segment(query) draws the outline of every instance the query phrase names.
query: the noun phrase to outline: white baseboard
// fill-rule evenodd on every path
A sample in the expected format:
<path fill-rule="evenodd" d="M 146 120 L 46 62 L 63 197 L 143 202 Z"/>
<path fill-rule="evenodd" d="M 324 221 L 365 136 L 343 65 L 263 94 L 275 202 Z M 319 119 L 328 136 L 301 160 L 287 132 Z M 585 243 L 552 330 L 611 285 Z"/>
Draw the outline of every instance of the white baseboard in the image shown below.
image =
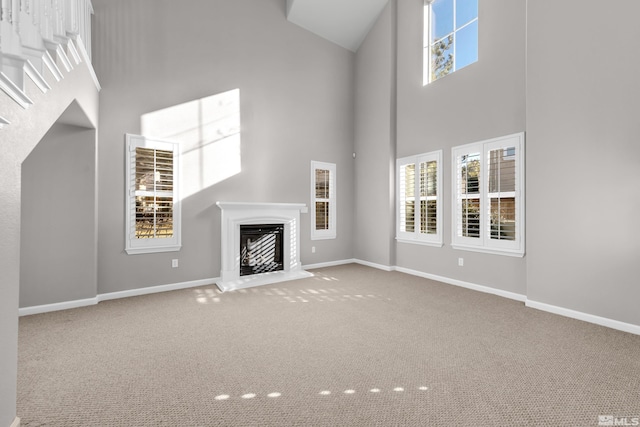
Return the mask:
<path fill-rule="evenodd" d="M 370 267 L 389 272 L 397 270 L 395 266 L 386 266 L 384 265 L 371 262 L 357 259 L 351 261 L 357 264 Z"/>
<path fill-rule="evenodd" d="M 492 294 L 525 303 L 525 306 L 558 315 L 583 321 L 590 323 L 633 334 L 640 335 L 640 326 L 577 311 L 530 300 L 524 295 L 501 290 L 485 286 L 448 278 L 400 267 L 394 267 L 396 271 L 417 276 L 477 291 Z"/>
<path fill-rule="evenodd" d="M 307 265 L 303 265 L 302 268 L 305 270 L 317 269 L 322 268 L 338 266 L 342 265 L 351 264 L 356 262 L 356 260 L 352 259 L 349 259 L 345 260 L 333 261 L 329 262 L 312 264 Z"/>
<path fill-rule="evenodd" d="M 20 427 L 20 418 L 16 417 L 12 424 L 11 423 L 10 427 Z"/>
<path fill-rule="evenodd" d="M 303 266 L 303 269 L 307 270 L 337 266 L 349 264 L 358 264 L 382 270 L 390 272 L 390 271 L 394 271 L 395 267 L 391 266 L 387 266 L 362 260 L 356 259 L 344 259 L 346 260 L 331 261 L 331 262 L 312 264 Z"/>
<path fill-rule="evenodd" d="M 396 271 L 424 278 L 457 286 L 481 292 L 495 295 L 517 301 L 522 302 L 526 302 L 526 296 L 524 295 L 498 289 L 459 280 L 422 272 L 401 267 L 395 267 Z"/>
<path fill-rule="evenodd" d="M 538 302 L 527 299 L 525 305 L 528 307 L 555 314 L 587 322 L 633 334 L 640 335 L 640 326 L 614 320 L 569 309 Z"/>
<path fill-rule="evenodd" d="M 170 291 L 179 290 L 202 286 L 215 285 L 216 281 L 221 280 L 218 278 L 213 278 L 209 279 L 205 279 L 180 283 L 163 285 L 116 292 L 97 295 L 98 301 L 104 301 L 130 297 Z"/>
<path fill-rule="evenodd" d="M 91 298 L 50 304 L 35 306 L 20 308 L 18 312 L 19 312 L 19 316 L 25 316 L 44 313 L 64 310 L 94 305 L 98 303 L 99 301 L 98 297 Z"/>
<path fill-rule="evenodd" d="M 99 294 L 93 298 L 57 303 L 21 308 L 19 310 L 19 316 L 24 316 L 64 310 L 95 305 L 102 301 L 112 300 L 116 299 L 150 294 L 210 285 L 214 285 L 218 278 L 206 279 L 179 283 L 149 287 L 117 292 L 103 294 Z"/>
<path fill-rule="evenodd" d="M 415 276 L 437 281 L 485 293 L 487 293 L 522 302 L 526 302 L 526 296 L 524 295 L 467 282 L 436 275 L 396 266 L 389 266 L 357 259 L 344 260 L 312 265 L 304 266 L 305 269 L 321 268 L 347 264 L 353 263 L 389 272 L 396 271 Z"/>

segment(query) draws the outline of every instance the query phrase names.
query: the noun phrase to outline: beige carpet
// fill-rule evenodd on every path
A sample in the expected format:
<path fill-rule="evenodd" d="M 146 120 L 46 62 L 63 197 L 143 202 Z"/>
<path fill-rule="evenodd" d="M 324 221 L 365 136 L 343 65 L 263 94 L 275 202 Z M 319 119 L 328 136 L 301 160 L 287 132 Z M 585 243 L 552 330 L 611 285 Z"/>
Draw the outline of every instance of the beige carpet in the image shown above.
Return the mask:
<path fill-rule="evenodd" d="M 526 308 L 521 303 L 399 273 L 387 273 L 354 264 L 318 270 L 313 278 L 222 294 L 213 286 L 105 302 L 91 307 L 20 318 L 18 412 L 24 426 L 532 426 L 598 426 L 598 416 L 640 417 L 640 337 Z"/>

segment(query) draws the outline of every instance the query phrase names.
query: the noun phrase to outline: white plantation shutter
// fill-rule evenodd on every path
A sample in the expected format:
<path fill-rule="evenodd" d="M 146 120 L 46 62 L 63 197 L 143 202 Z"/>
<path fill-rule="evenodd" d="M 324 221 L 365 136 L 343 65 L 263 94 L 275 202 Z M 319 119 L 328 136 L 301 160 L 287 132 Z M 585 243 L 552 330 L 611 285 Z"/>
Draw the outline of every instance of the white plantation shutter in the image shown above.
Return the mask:
<path fill-rule="evenodd" d="M 136 149 L 131 151 L 132 161 L 135 167 L 135 176 L 134 181 L 135 208 L 129 213 L 134 216 L 133 238 L 139 239 L 162 238 L 168 238 L 173 237 L 173 151 L 152 148 L 134 147 Z"/>
<path fill-rule="evenodd" d="M 488 166 L 488 213 L 486 226 L 489 232 L 489 238 L 496 240 L 516 240 L 516 172 L 515 147 L 500 147 L 488 150 L 487 154 Z"/>
<path fill-rule="evenodd" d="M 397 240 L 409 243 L 417 243 L 438 246 L 442 246 L 442 229 L 441 212 L 442 208 L 441 197 L 441 167 L 442 151 L 401 158 L 397 160 L 397 225 L 396 236 Z"/>
<path fill-rule="evenodd" d="M 180 249 L 180 205 L 178 197 L 179 145 L 173 142 L 154 140 L 139 136 L 126 134 L 127 155 L 126 252 L 132 254 L 154 252 L 175 251 Z"/>
<path fill-rule="evenodd" d="M 452 242 L 454 247 L 460 249 L 468 249 L 515 256 L 524 256 L 524 134 L 520 133 L 481 142 L 452 148 L 454 174 L 453 179 L 455 195 L 454 200 L 454 222 Z"/>
<path fill-rule="evenodd" d="M 399 216 L 400 232 L 405 233 L 413 233 L 415 230 L 415 219 L 416 215 L 415 208 L 415 163 L 405 164 L 399 166 L 400 171 L 399 174 Z"/>
<path fill-rule="evenodd" d="M 419 185 L 420 205 L 420 210 L 419 214 L 420 222 L 420 226 L 419 233 L 424 234 L 437 234 L 438 224 L 437 208 L 439 203 L 438 200 L 438 162 L 434 160 L 429 161 L 420 161 L 420 181 Z"/>
<path fill-rule="evenodd" d="M 311 187 L 312 198 L 311 202 L 312 208 L 311 240 L 315 240 L 336 238 L 336 165 L 331 163 L 311 161 Z"/>
<path fill-rule="evenodd" d="M 456 204 L 454 208 L 455 216 L 455 225 L 454 229 L 458 241 L 465 241 L 469 245 L 481 245 L 480 216 L 482 201 L 481 194 L 482 176 L 481 145 L 470 145 L 464 147 L 460 150 L 454 152 L 454 167 L 455 173 L 454 186 L 456 193 Z"/>

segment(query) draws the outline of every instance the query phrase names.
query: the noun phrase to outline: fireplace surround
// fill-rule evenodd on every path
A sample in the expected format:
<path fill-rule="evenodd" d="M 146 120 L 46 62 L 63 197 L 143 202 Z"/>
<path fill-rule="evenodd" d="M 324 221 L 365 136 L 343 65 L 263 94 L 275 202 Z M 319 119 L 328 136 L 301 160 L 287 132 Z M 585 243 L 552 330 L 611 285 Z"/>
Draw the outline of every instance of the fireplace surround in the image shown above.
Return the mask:
<path fill-rule="evenodd" d="M 217 205 L 221 210 L 221 272 L 220 279 L 216 284 L 222 292 L 314 276 L 302 269 L 300 261 L 300 214 L 309 212 L 305 204 L 222 202 L 218 201 Z M 251 250 L 249 255 L 249 245 Z"/>

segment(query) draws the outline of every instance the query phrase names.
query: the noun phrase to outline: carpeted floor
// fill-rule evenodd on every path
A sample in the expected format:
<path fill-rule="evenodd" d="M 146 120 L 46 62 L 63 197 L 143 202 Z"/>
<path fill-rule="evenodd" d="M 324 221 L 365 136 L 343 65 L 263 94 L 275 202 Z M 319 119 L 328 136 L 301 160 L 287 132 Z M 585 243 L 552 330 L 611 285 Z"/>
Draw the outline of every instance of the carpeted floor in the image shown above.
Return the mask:
<path fill-rule="evenodd" d="M 91 307 L 20 318 L 18 412 L 24 426 L 523 426 L 598 426 L 599 416 L 640 417 L 640 337 L 526 308 L 521 303 L 395 272 L 387 273 L 356 264 L 317 270 L 312 278 L 222 294 L 212 286 L 104 302 Z"/>

